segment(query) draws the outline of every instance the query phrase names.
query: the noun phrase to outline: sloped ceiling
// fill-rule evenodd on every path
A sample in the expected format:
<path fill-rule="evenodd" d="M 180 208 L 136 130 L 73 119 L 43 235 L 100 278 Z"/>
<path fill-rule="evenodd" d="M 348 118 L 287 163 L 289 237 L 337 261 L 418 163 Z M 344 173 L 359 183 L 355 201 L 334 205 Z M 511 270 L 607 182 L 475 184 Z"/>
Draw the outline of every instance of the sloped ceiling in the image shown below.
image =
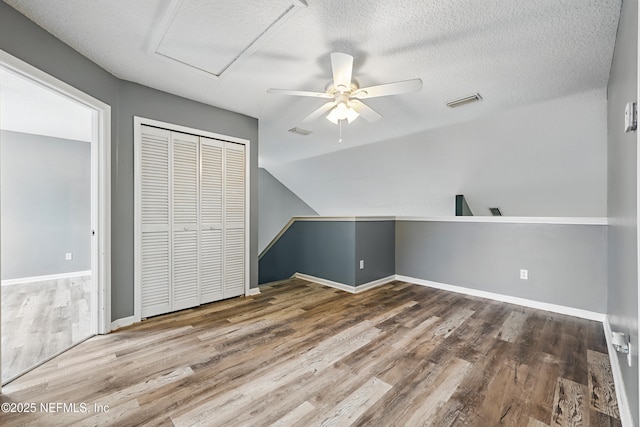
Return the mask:
<path fill-rule="evenodd" d="M 400 137 L 458 122 L 466 121 L 513 107 L 606 87 L 620 10 L 620 0 L 467 0 L 445 1 L 313 0 L 241 1 L 197 0 L 7 0 L 4 1 L 117 77 L 258 118 L 260 125 L 260 165 L 267 168 L 333 151 Z M 344 141 L 339 145 L 337 127 L 323 118 L 306 125 L 301 120 L 324 101 L 319 99 L 288 97 L 266 94 L 268 87 L 323 91 L 331 76 L 329 53 L 341 50 L 354 56 L 354 75 L 363 87 L 420 77 L 424 84 L 422 92 L 367 101 L 384 117 L 374 124 L 360 119 L 344 128 Z M 484 96 L 481 102 L 456 109 L 446 108 L 446 101 L 477 92 Z M 314 132 L 306 137 L 286 132 L 295 126 Z"/>

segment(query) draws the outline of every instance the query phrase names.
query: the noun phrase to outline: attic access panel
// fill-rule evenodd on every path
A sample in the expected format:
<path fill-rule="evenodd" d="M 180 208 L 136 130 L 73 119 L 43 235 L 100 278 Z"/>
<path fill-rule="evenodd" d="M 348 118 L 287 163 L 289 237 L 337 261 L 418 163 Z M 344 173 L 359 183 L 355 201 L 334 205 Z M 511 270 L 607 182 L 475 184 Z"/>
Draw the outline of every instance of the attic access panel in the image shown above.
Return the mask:
<path fill-rule="evenodd" d="M 299 10 L 307 6 L 304 0 L 274 0 L 267 2 L 255 0 L 222 1 L 200 0 L 172 0 L 155 29 L 150 42 L 148 52 L 177 62 L 209 77 L 219 79 L 253 53 L 289 18 Z"/>

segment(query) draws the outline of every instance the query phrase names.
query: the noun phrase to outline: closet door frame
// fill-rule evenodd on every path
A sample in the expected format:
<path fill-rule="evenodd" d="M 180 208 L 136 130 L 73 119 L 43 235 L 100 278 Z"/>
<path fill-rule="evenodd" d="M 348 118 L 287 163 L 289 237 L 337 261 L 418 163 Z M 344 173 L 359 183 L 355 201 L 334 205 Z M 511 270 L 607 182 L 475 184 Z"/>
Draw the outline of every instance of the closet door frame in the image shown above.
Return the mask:
<path fill-rule="evenodd" d="M 142 304 L 141 297 L 141 240 L 142 236 L 141 227 L 141 151 L 142 125 L 160 128 L 165 130 L 190 134 L 202 137 L 244 145 L 245 155 L 245 216 L 244 220 L 245 226 L 245 249 L 244 295 L 250 295 L 250 184 L 250 140 L 216 133 L 142 117 L 134 116 L 134 157 L 135 161 L 134 168 L 134 319 L 134 323 L 142 320 L 141 311 Z"/>

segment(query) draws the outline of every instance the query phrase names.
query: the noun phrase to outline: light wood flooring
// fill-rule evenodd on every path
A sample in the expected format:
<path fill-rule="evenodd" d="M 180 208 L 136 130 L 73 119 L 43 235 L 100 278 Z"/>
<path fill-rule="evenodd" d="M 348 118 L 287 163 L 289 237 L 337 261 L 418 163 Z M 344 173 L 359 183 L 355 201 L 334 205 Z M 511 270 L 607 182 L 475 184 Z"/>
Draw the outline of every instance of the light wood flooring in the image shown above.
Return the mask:
<path fill-rule="evenodd" d="M 600 323 L 404 283 L 394 282 L 356 295 L 294 279 L 262 287 L 261 295 L 224 301 L 156 318 L 87 341 L 9 384 L 3 391 L 2 402 L 12 404 L 36 403 L 34 414 L 0 413 L 0 426 L 32 425 L 207 426 L 525 426 L 620 426 L 603 329 Z M 56 406 L 56 413 L 45 412 L 40 404 L 54 402 L 75 406 Z"/>
<path fill-rule="evenodd" d="M 1 327 L 2 345 L 2 379 L 3 383 L 28 369 L 91 335 L 91 275 L 79 277 L 3 286 L 0 290 L 2 303 L 2 323 Z"/>

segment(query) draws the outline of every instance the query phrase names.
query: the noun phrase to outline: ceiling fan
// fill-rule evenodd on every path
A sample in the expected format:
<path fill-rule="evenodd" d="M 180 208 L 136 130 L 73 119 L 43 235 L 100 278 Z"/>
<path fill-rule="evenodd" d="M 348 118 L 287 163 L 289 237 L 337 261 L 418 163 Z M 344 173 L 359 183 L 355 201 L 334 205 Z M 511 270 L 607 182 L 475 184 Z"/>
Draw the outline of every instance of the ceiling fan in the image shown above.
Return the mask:
<path fill-rule="evenodd" d="M 328 84 L 324 92 L 316 92 L 280 89 L 269 89 L 267 93 L 332 99 L 307 116 L 303 121 L 308 122 L 312 121 L 327 113 L 326 118 L 336 125 L 346 119 L 349 124 L 360 116 L 370 122 L 375 122 L 383 116 L 360 100 L 420 91 L 422 87 L 422 82 L 420 78 L 360 88 L 356 80 L 352 79 L 353 63 L 353 56 L 337 52 L 331 54 L 333 81 Z"/>

